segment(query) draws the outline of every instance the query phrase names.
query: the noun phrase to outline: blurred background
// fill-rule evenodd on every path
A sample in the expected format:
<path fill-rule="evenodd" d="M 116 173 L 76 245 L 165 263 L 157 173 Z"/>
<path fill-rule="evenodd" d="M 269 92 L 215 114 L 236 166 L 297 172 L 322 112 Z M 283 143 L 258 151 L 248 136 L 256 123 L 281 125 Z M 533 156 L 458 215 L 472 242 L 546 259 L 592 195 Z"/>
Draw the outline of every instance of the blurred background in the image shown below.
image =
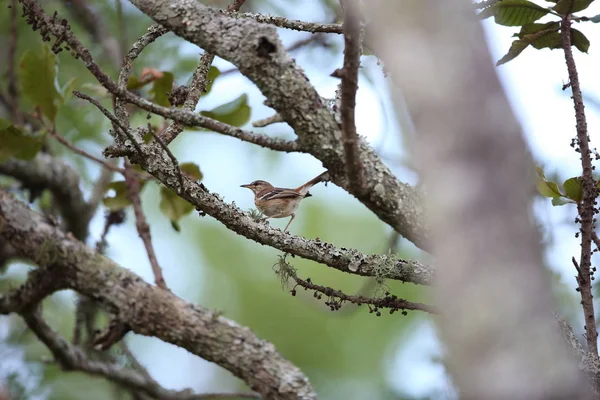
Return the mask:
<path fill-rule="evenodd" d="M 144 186 L 142 204 L 152 231 L 153 242 L 168 285 L 179 297 L 221 312 L 225 316 L 251 328 L 259 336 L 275 344 L 278 350 L 308 376 L 321 399 L 451 399 L 455 396 L 443 365 L 443 349 L 436 336 L 434 321 L 422 313 L 373 315 L 365 308 L 347 306 L 334 313 L 310 293 L 300 289 L 294 298 L 272 270 L 281 253 L 238 236 L 210 217 L 199 218 L 196 211 L 181 219 L 178 233 L 160 209 L 160 187 L 151 182 Z M 570 96 L 560 90 L 567 78 L 562 51 L 528 51 L 497 70 L 536 159 L 544 167 L 547 176 L 563 179 L 579 174 L 579 156 L 568 146 L 576 131 Z M 254 208 L 252 192 L 238 186 L 261 178 L 277 186 L 296 187 L 325 170 L 311 155 L 278 153 L 209 131 L 187 130 L 169 146 L 180 162 L 197 162 L 203 174 L 204 185 L 245 210 Z M 63 373 L 52 363 L 43 362 L 49 353 L 25 327 L 19 316 L 0 317 L 0 381 L 23 399 L 127 399 L 129 395 L 103 380 L 76 373 Z M 428 256 L 397 235 L 352 196 L 332 184 L 313 187 L 313 197 L 303 203 L 290 229 L 291 233 L 370 253 L 397 253 L 400 257 L 428 260 Z M 405 141 L 410 119 L 391 106 L 388 81 L 374 55 L 363 55 L 357 104 L 357 128 L 401 180 L 413 184 L 419 182 Z M 246 386 L 227 371 L 171 345 L 130 333 L 125 339 L 130 349 L 158 382 L 170 389 L 194 388 L 198 393 L 243 390 Z M 538 198 L 535 205 L 560 312 L 580 334 L 583 326 L 570 258 L 579 251 L 573 221 L 576 211 L 569 206 L 552 207 L 548 199 Z M 343 39 L 339 34 L 318 35 L 279 29 L 282 40 L 322 97 L 333 98 L 338 80 L 328 76 L 343 63 Z M 249 106 L 250 118 L 243 118 L 244 127 L 251 128 L 250 122 L 271 116 L 274 111 L 263 105 L 263 95 L 228 62 L 217 58 L 213 64 L 220 72 L 210 92 L 201 98 L 197 111 L 207 111 L 232 102 Z M 71 98 L 59 110 L 56 127 L 61 135 L 97 157 L 110 142 L 109 123 L 92 105 Z M 428 301 L 428 290 L 415 285 L 374 281 L 345 274 L 299 258 L 287 258 L 302 277 L 349 292 L 377 295 L 387 291 L 414 301 Z M 144 67 L 173 73 L 176 85 L 188 84 L 202 50 L 169 33 L 150 45 L 133 66 L 137 78 Z M 145 32 L 151 21 L 126 2 L 99 0 L 88 3 L 106 29 L 126 49 Z M 136 232 L 132 210 L 127 209 L 127 222 L 110 230 L 106 255 L 153 283 L 153 278 L 144 247 Z M 338 22 L 337 0 L 248 0 L 241 11 L 261 12 L 314 22 Z M 600 36 L 593 24 L 580 25 L 592 44 L 588 54 L 575 53 L 587 106 L 589 129 L 593 146 L 598 140 L 600 89 L 595 78 L 600 55 L 595 46 Z M 74 19 L 71 1 L 41 1 L 48 14 L 55 10 L 68 19 L 74 31 L 110 75 L 116 79 L 117 67 L 82 20 Z M 64 52 L 58 57 L 57 80 L 61 88 L 74 77 L 72 87 L 100 98 L 105 95 L 83 65 Z M 44 302 L 44 312 L 50 324 L 69 339 L 74 327 L 74 293 L 61 292 Z M 49 148 L 82 174 L 82 189 L 88 196 L 100 170 L 98 166 L 51 141 Z M 492 61 L 507 53 L 514 30 L 484 21 Z M 27 51 L 41 52 L 41 36 L 19 20 L 17 60 Z M 22 282 L 30 266 L 13 262 L 0 278 L 0 291 L 6 291 Z M 9 26 L 8 0 L 3 0 L 0 15 L 0 59 L 6 60 Z M 94 247 L 103 232 L 105 207 L 93 218 L 88 244 Z M 255 130 L 291 140 L 296 136 L 287 125 L 282 123 Z M 137 113 L 131 123 L 146 124 L 146 113 Z M 590 16 L 600 13 L 600 5 L 592 5 L 585 13 Z M 230 1 L 203 1 L 224 8 Z M 270 221 L 282 229 L 288 219 Z M 0 87 L 6 89 L 4 77 Z"/>

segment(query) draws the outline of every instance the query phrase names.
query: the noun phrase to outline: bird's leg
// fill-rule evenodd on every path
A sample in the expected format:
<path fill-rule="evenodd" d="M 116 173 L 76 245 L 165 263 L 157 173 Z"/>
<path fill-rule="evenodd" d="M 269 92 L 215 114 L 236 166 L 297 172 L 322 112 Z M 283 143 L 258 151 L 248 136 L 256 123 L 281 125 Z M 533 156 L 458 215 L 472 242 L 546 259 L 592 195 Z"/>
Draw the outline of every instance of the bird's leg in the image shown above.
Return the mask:
<path fill-rule="evenodd" d="M 284 232 L 287 232 L 287 230 L 291 223 L 295 217 L 295 213 L 292 213 L 291 216 L 291 218 L 286 226 L 284 230 Z"/>

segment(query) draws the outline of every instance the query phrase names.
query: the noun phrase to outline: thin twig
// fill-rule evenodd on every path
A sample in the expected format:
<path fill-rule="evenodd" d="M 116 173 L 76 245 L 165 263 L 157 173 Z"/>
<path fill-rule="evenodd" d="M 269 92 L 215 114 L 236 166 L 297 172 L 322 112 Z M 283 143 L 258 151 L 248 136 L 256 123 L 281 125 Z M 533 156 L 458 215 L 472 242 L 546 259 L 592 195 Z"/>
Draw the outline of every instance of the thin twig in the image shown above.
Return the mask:
<path fill-rule="evenodd" d="M 84 150 L 76 146 L 71 143 L 66 139 L 58 134 L 54 131 L 50 132 L 50 136 L 56 139 L 60 143 L 72 151 L 88 159 L 97 163 L 103 167 L 111 171 L 123 174 L 125 173 L 125 170 L 115 165 L 113 165 L 106 161 L 96 157 L 90 154 Z"/>
<path fill-rule="evenodd" d="M 241 13 L 235 12 L 231 13 L 222 11 L 235 18 L 250 18 L 255 20 L 258 22 L 272 25 L 283 28 L 300 31 L 315 33 L 321 32 L 326 33 L 335 33 L 339 34 L 343 33 L 343 27 L 341 24 L 319 23 L 296 20 L 271 15 L 251 13 Z"/>
<path fill-rule="evenodd" d="M 77 55 L 84 63 L 86 67 L 96 78 L 100 84 L 113 94 L 145 110 L 182 123 L 187 126 L 198 126 L 273 150 L 289 152 L 302 151 L 297 142 L 279 139 L 243 130 L 210 118 L 188 111 L 159 106 L 118 86 L 99 66 L 93 59 L 90 53 L 73 34 L 68 27 L 52 21 L 48 15 L 44 13 L 39 4 L 32 0 L 19 0 L 23 4 L 28 23 L 43 24 L 51 33 L 65 42 Z M 112 149 L 107 152 L 115 156 L 127 155 L 123 149 Z M 91 98 L 74 91 L 75 96 L 86 99 Z M 116 118 L 109 113 L 108 117 L 113 123 Z M 134 140 L 134 145 L 137 151 L 138 144 Z M 122 129 L 125 128 L 119 123 Z M 128 134 L 128 130 L 123 130 Z"/>
<path fill-rule="evenodd" d="M 10 22 L 10 28 L 8 48 L 7 72 L 6 74 L 8 86 L 8 96 L 10 100 L 10 113 L 12 121 L 17 124 L 20 124 L 19 111 L 19 93 L 17 89 L 17 79 L 15 71 L 16 61 L 16 55 L 18 36 L 18 25 L 17 4 L 17 0 L 11 0 L 10 7 L 10 14 L 9 18 Z"/>
<path fill-rule="evenodd" d="M 275 271 L 282 280 L 282 284 L 286 286 L 288 278 L 292 278 L 296 284 L 291 290 L 292 295 L 297 295 L 296 287 L 300 286 L 306 289 L 315 291 L 314 298 L 321 299 L 320 293 L 329 297 L 325 303 L 332 311 L 336 311 L 340 310 L 345 302 L 351 303 L 359 306 L 365 304 L 369 305 L 370 311 L 379 314 L 378 308 L 389 308 L 391 313 L 401 310 L 416 310 L 436 314 L 434 308 L 425 304 L 408 301 L 386 292 L 384 297 L 369 297 L 357 295 L 349 295 L 339 290 L 313 283 L 310 278 L 304 279 L 298 277 L 295 269 L 285 260 L 287 254 L 282 256 L 274 266 Z"/>
<path fill-rule="evenodd" d="M 361 45 L 360 41 L 361 29 L 360 22 L 354 2 L 356 0 L 344 0 L 343 4 L 344 24 L 344 40 L 345 44 L 343 69 L 337 70 L 333 75 L 341 78 L 341 114 L 342 136 L 347 176 L 351 187 L 358 193 L 362 193 L 365 186 L 363 173 L 359 155 L 358 136 L 355 121 L 356 95 L 358 84 L 358 70 L 360 65 Z"/>
<path fill-rule="evenodd" d="M 96 100 L 78 91 L 73 91 L 73 94 L 77 97 L 88 101 L 97 107 L 121 132 L 127 136 L 140 155 L 142 154 L 141 148 L 138 142 L 127 128 L 125 128 L 117 118 L 113 115 Z"/>
<path fill-rule="evenodd" d="M 571 14 L 562 17 L 561 26 L 562 43 L 571 87 L 576 119 L 577 143 L 581 157 L 581 163 L 583 171 L 582 183 L 583 191 L 583 200 L 578 208 L 581 225 L 581 252 L 579 265 L 580 271 L 579 286 L 584 314 L 586 337 L 590 353 L 598 358 L 598 333 L 596 327 L 591 278 L 591 259 L 592 251 L 591 246 L 593 238 L 594 226 L 593 220 L 595 212 L 594 205 L 597 195 L 592 170 L 591 152 L 589 146 L 589 138 L 582 94 L 571 45 Z"/>
<path fill-rule="evenodd" d="M 193 73 L 192 80 L 188 88 L 188 93 L 183 105 L 182 109 L 188 111 L 194 111 L 201 96 L 206 90 L 207 84 L 207 78 L 210 67 L 214 59 L 214 55 L 210 53 L 205 52 L 200 58 L 198 65 Z M 183 130 L 185 126 L 181 122 L 175 121 L 160 135 L 162 140 L 167 144 L 171 143 Z"/>
<path fill-rule="evenodd" d="M 252 122 L 253 127 L 265 127 L 272 124 L 283 122 L 285 122 L 284 118 L 278 113 L 275 114 L 269 117 Z"/>
<path fill-rule="evenodd" d="M 117 86 L 122 90 L 126 90 L 131 70 L 133 63 L 147 46 L 152 43 L 158 38 L 168 32 L 168 30 L 159 24 L 153 24 L 148 28 L 146 33 L 137 40 L 123 59 L 117 82 Z M 129 125 L 124 123 L 127 119 L 127 115 L 124 103 L 118 95 L 115 100 L 115 111 L 116 117 L 120 120 L 122 124 Z"/>
<path fill-rule="evenodd" d="M 126 161 L 125 168 L 125 180 L 127 185 L 129 201 L 131 201 L 134 211 L 136 222 L 136 226 L 138 233 L 144 244 L 151 266 L 154 276 L 156 285 L 165 290 L 169 290 L 163 276 L 162 271 L 153 248 L 151 237 L 150 229 L 146 221 L 146 219 L 142 209 L 140 195 L 140 186 L 138 180 L 133 172 L 131 164 Z"/>
<path fill-rule="evenodd" d="M 201 96 L 206 90 L 208 73 L 216 55 L 206 52 L 201 57 L 197 67 L 193 73 L 192 80 L 188 88 L 188 92 L 182 108 L 187 111 L 194 111 Z M 175 121 L 163 133 L 161 137 L 167 145 L 173 141 L 183 130 L 184 126 L 182 123 Z M 227 8 L 227 12 L 236 12 L 242 7 L 246 0 L 234 0 Z"/>

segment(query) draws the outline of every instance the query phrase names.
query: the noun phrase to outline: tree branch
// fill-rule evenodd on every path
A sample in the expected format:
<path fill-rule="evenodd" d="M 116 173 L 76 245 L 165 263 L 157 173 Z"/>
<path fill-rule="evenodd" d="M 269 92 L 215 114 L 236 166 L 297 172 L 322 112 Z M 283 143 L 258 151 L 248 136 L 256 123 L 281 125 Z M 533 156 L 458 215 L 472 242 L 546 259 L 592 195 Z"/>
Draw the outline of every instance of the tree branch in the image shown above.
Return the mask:
<path fill-rule="evenodd" d="M 592 242 L 594 230 L 594 215 L 596 214 L 595 205 L 597 195 L 596 186 L 594 181 L 588 132 L 583 100 L 578 74 L 571 47 L 571 14 L 562 17 L 561 30 L 562 43 L 571 87 L 576 119 L 577 143 L 581 154 L 583 198 L 581 205 L 578 209 L 581 223 L 581 249 L 579 266 L 580 270 L 577 280 L 581 296 L 584 315 L 587 344 L 591 353 L 598 357 L 598 334 L 596 326 L 591 279 L 591 270 Z"/>
<path fill-rule="evenodd" d="M 89 205 L 85 200 L 79 186 L 80 180 L 79 175 L 69 165 L 46 154 L 40 153 L 31 161 L 11 159 L 0 164 L 0 174 L 11 176 L 21 181 L 25 187 L 36 189 L 49 189 L 53 194 L 60 211 L 66 223 L 66 229 L 77 237 L 86 237 L 88 230 L 88 216 L 90 212 Z"/>
<path fill-rule="evenodd" d="M 43 319 L 39 310 L 22 314 L 28 326 L 49 349 L 62 368 L 67 371 L 81 371 L 93 376 L 98 376 L 106 378 L 126 388 L 143 392 L 155 398 L 163 400 L 189 400 L 214 399 L 222 395 L 208 394 L 194 394 L 189 389 L 181 391 L 167 390 L 153 380 L 138 373 L 115 364 L 88 359 L 83 352 L 58 335 Z M 228 396 L 253 399 L 260 398 L 259 394 L 245 393 L 232 393 Z"/>
<path fill-rule="evenodd" d="M 136 275 L 78 241 L 71 238 L 59 229 L 47 223 L 43 216 L 34 212 L 7 192 L 0 190 L 0 238 L 14 246 L 16 252 L 22 256 L 37 259 L 40 265 L 35 271 L 38 282 L 47 282 L 45 287 L 35 284 L 28 284 L 13 293 L 0 295 L 0 313 L 18 312 L 35 306 L 40 299 L 62 288 L 72 289 L 95 300 L 106 310 L 116 314 L 138 334 L 153 336 L 186 349 L 192 353 L 222 366 L 248 383 L 252 389 L 267 399 L 317 399 L 308 381 L 296 367 L 281 357 L 273 345 L 255 336 L 249 329 L 200 306 L 188 303 L 169 292 L 148 284 Z"/>
<path fill-rule="evenodd" d="M 341 111 L 342 140 L 344 151 L 346 171 L 350 185 L 356 193 L 362 193 L 365 185 L 358 144 L 359 140 L 355 123 L 356 94 L 358 86 L 358 70 L 360 66 L 361 46 L 361 30 L 357 6 L 352 3 L 356 0 L 343 0 L 344 26 L 344 56 L 343 69 L 334 71 L 333 76 L 341 78 Z"/>
<path fill-rule="evenodd" d="M 380 218 L 418 246 L 427 250 L 428 232 L 424 217 L 423 200 L 420 192 L 399 181 L 383 163 L 378 155 L 363 142 L 360 146 L 366 183 L 365 194 L 360 196 L 350 188 L 343 165 L 343 151 L 339 145 L 340 131 L 332 114 L 303 73 L 288 56 L 281 44 L 274 28 L 248 19 L 235 20 L 219 11 L 195 2 L 176 1 L 165 3 L 154 0 L 132 0 L 134 4 L 152 18 L 178 35 L 231 62 L 239 68 L 241 72 L 255 82 L 271 104 L 297 133 L 299 146 L 322 161 L 331 174 L 332 181 L 352 193 Z M 67 27 L 51 20 L 34 0 L 19 0 L 23 5 L 29 23 L 39 25 L 65 42 L 82 59 L 86 66 L 104 87 L 137 105 L 141 102 L 128 92 L 120 92 L 116 85 L 94 62 L 91 56 Z M 242 138 L 257 144 L 292 152 L 291 147 L 257 135 L 249 135 L 241 130 L 230 131 L 228 127 L 219 132 Z M 199 126 L 203 121 L 208 129 L 216 130 L 208 124 L 218 125 L 213 121 L 196 119 Z M 148 109 L 155 107 L 152 111 L 162 109 L 148 103 Z"/>
<path fill-rule="evenodd" d="M 138 180 L 134 173 L 130 164 L 126 162 L 125 173 L 125 180 L 127 185 L 128 195 L 133 207 L 136 221 L 136 228 L 140 237 L 144 244 L 151 266 L 154 276 L 156 285 L 165 290 L 169 290 L 164 279 L 161 268 L 158 262 L 152 243 L 150 228 L 147 223 L 142 208 L 140 197 L 140 185 Z"/>
<path fill-rule="evenodd" d="M 335 33 L 339 34 L 343 33 L 343 28 L 342 24 L 324 23 L 319 23 L 297 20 L 290 19 L 283 17 L 252 13 L 236 13 L 238 12 L 230 13 L 222 12 L 222 13 L 234 18 L 241 19 L 252 19 L 260 23 L 272 25 L 283 28 L 312 33 Z"/>

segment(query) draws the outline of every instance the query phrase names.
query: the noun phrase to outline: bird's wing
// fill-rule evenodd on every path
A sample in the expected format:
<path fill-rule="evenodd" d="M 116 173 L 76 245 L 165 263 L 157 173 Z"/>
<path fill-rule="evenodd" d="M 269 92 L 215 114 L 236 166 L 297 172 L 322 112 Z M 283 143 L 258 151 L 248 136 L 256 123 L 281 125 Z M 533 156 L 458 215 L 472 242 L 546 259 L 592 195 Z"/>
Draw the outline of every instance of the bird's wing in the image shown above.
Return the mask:
<path fill-rule="evenodd" d="M 261 200 L 269 200 L 276 199 L 291 198 L 304 197 L 305 195 L 297 192 L 291 189 L 277 188 L 273 188 L 263 193 L 259 193 L 257 197 Z"/>

